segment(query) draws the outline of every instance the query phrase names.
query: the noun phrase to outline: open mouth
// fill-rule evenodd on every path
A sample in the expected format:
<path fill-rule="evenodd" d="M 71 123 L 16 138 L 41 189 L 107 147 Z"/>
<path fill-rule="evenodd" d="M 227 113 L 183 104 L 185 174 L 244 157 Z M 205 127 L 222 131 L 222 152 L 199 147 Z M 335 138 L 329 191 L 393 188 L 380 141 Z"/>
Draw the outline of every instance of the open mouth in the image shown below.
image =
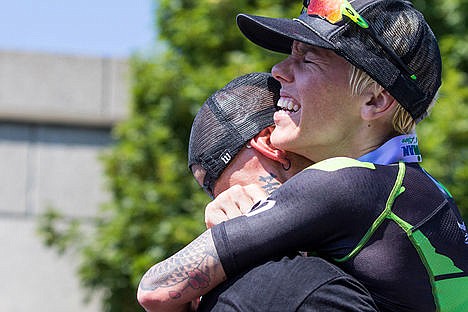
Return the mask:
<path fill-rule="evenodd" d="M 281 97 L 278 101 L 277 106 L 279 110 L 282 110 L 288 112 L 295 112 L 299 111 L 300 107 L 300 105 L 296 103 L 294 103 L 292 99 L 288 98 L 285 98 Z"/>

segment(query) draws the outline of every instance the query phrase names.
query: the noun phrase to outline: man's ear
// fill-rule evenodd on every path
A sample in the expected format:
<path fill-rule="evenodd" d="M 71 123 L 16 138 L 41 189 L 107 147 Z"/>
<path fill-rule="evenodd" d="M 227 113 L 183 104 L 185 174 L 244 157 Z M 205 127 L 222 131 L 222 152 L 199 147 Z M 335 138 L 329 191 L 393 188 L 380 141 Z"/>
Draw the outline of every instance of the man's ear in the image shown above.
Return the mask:
<path fill-rule="evenodd" d="M 391 95 L 385 90 L 384 90 L 372 96 L 368 102 L 361 106 L 361 116 L 363 120 L 369 121 L 374 120 L 393 112 L 397 102 L 392 95 Z"/>
<path fill-rule="evenodd" d="M 277 148 L 273 146 L 270 140 L 271 134 L 274 129 L 274 126 L 269 126 L 258 133 L 255 137 L 250 140 L 250 144 L 252 148 L 253 148 L 266 157 L 270 159 L 280 163 L 287 167 L 290 166 L 290 161 L 286 157 L 286 152 Z"/>

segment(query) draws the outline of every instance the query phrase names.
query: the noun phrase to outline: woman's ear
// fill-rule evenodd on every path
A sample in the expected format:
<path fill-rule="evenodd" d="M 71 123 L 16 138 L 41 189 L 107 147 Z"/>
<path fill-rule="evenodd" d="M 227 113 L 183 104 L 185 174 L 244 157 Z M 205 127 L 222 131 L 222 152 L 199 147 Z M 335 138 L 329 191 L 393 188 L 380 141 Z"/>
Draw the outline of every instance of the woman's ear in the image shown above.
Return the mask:
<path fill-rule="evenodd" d="M 277 148 L 273 146 L 270 140 L 271 133 L 274 129 L 274 126 L 269 126 L 258 133 L 255 137 L 250 140 L 250 146 L 266 157 L 270 159 L 280 163 L 287 167 L 290 166 L 290 161 L 286 157 L 286 152 Z"/>
<path fill-rule="evenodd" d="M 377 119 L 383 116 L 393 112 L 395 107 L 397 103 L 393 96 L 390 95 L 387 90 L 383 90 L 372 96 L 368 102 L 361 106 L 361 116 L 363 120 L 369 121 Z"/>

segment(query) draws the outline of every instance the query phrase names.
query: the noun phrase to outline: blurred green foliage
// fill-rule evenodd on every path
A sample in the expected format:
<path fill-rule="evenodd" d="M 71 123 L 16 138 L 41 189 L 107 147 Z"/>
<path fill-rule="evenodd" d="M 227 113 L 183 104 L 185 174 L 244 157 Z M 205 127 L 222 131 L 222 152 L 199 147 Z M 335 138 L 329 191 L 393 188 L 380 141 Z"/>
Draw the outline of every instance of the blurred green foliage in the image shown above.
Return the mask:
<path fill-rule="evenodd" d="M 45 236 L 46 243 L 59 249 L 74 248 L 81 257 L 79 275 L 83 285 L 92 293 L 98 291 L 102 296 L 104 311 L 143 311 L 136 302 L 136 290 L 140 277 L 151 265 L 168 257 L 187 243 L 204 229 L 203 210 L 208 199 L 195 183 L 187 167 L 187 144 L 192 120 L 195 113 L 209 95 L 235 77 L 253 71 L 267 71 L 284 56 L 261 49 L 243 37 L 236 26 L 235 16 L 241 12 L 274 17 L 296 17 L 301 9 L 301 1 L 279 0 L 163 0 L 155 2 L 155 16 L 160 39 L 168 47 L 163 53 L 151 56 L 135 56 L 132 61 L 133 83 L 131 118 L 116 127 L 114 133 L 117 143 L 103 159 L 112 199 L 98 216 L 92 235 L 78 236 L 75 222 L 69 229 L 58 230 L 59 216 L 52 212 L 42 217 L 40 229 Z M 431 117 L 419 126 L 420 147 L 424 156 L 423 166 L 451 190 L 463 212 L 464 218 L 468 218 L 468 165 L 466 161 L 468 154 L 468 88 L 467 84 L 468 54 L 467 36 L 468 0 L 429 1 L 417 0 L 414 5 L 423 11 L 440 42 L 444 65 L 444 74 L 440 100 L 434 109 Z"/>
<path fill-rule="evenodd" d="M 442 87 L 440 91 L 440 97 L 430 116 L 418 126 L 418 134 L 420 141 L 420 148 L 423 155 L 423 165 L 428 171 L 448 188 L 455 198 L 465 220 L 468 220 L 468 86 L 468 37 L 468 0 L 428 1 L 417 0 L 413 2 L 424 14 L 439 41 L 443 62 L 443 70 Z"/>

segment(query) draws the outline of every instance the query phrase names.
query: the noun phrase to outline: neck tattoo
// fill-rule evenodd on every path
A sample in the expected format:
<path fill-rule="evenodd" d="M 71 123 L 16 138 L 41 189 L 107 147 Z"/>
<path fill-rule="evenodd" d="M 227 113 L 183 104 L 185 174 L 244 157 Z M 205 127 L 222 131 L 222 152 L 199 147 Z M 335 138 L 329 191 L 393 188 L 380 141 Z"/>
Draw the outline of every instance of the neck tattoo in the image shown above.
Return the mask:
<path fill-rule="evenodd" d="M 261 187 L 269 194 L 270 194 L 280 186 L 280 184 L 279 182 L 274 180 L 276 177 L 277 176 L 273 174 L 271 172 L 269 176 L 260 176 L 259 179 L 260 183 L 261 182 L 265 184 Z"/>

